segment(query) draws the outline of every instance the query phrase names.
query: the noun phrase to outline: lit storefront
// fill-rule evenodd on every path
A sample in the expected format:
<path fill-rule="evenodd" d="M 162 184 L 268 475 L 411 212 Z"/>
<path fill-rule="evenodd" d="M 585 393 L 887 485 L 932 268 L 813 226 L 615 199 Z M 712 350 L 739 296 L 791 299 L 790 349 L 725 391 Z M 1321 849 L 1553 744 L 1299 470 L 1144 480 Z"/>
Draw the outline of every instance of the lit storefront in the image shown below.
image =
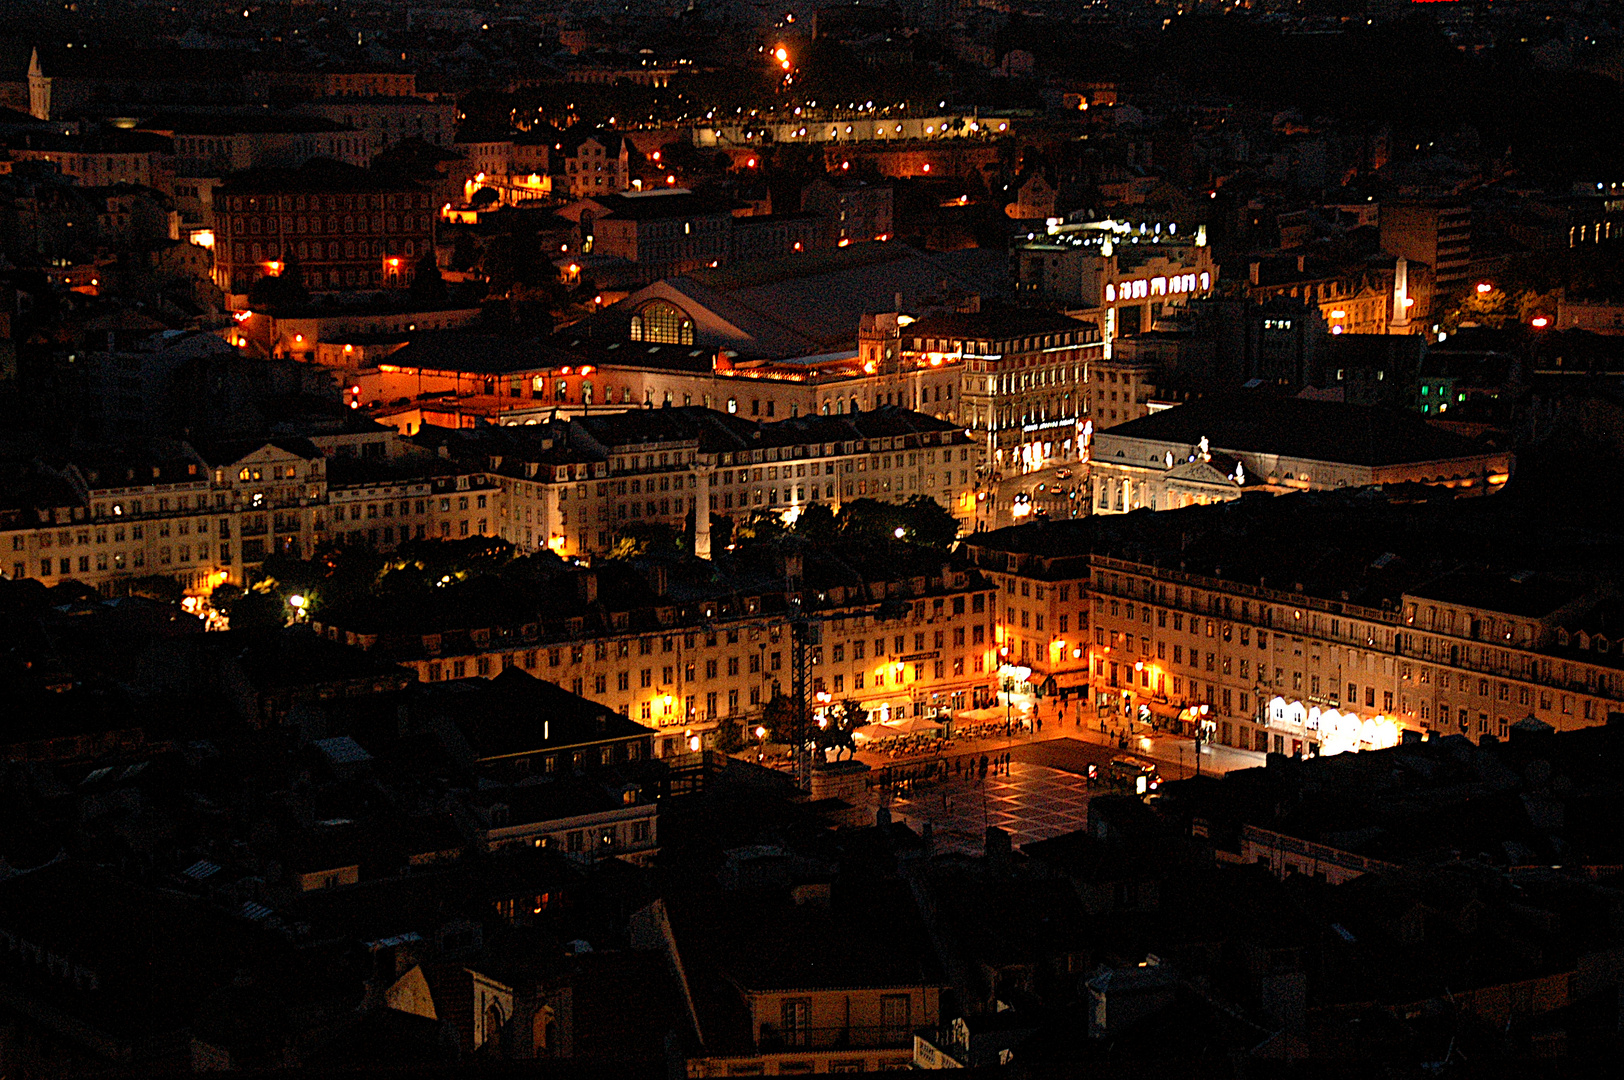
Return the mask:
<path fill-rule="evenodd" d="M 1352 710 L 1343 711 L 1276 696 L 1269 701 L 1266 720 L 1268 727 L 1292 740 L 1293 756 L 1308 754 L 1327 756 L 1339 753 L 1388 748 L 1399 744 L 1401 727 L 1394 717 L 1381 714 L 1362 717 Z"/>

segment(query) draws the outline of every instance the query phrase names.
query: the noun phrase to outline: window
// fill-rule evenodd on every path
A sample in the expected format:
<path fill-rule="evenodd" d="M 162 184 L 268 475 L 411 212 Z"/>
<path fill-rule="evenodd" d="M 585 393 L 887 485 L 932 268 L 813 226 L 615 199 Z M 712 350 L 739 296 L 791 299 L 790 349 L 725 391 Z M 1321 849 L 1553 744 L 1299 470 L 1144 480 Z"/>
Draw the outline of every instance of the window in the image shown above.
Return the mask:
<path fill-rule="evenodd" d="M 692 319 L 676 306 L 664 301 L 652 301 L 631 317 L 630 336 L 633 341 L 685 345 L 694 345 L 694 325 Z"/>

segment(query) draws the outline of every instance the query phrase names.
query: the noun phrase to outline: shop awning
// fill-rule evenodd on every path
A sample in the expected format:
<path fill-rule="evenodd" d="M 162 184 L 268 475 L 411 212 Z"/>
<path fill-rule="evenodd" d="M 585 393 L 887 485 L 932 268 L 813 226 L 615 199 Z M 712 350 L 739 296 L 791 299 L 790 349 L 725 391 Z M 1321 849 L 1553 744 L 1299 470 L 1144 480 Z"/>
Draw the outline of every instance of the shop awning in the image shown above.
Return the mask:
<path fill-rule="evenodd" d="M 1169 703 L 1159 702 L 1153 700 L 1145 703 L 1153 715 L 1171 719 L 1180 719 L 1184 711 L 1183 707 Z"/>
<path fill-rule="evenodd" d="M 943 727 L 942 723 L 922 718 L 912 718 L 888 725 L 897 732 L 903 734 L 917 734 L 940 731 Z"/>

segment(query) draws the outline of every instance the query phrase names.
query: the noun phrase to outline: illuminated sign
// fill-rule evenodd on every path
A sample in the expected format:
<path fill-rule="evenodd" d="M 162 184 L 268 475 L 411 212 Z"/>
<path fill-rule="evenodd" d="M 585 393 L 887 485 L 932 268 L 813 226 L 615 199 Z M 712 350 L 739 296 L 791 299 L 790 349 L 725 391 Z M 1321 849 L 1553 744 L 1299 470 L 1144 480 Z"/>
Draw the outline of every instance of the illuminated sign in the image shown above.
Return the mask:
<path fill-rule="evenodd" d="M 1182 295 L 1207 290 L 1210 286 L 1210 272 L 1188 273 L 1127 280 L 1114 283 L 1107 283 L 1105 287 L 1105 303 L 1112 303 L 1122 300 L 1130 300 L 1157 296 Z"/>

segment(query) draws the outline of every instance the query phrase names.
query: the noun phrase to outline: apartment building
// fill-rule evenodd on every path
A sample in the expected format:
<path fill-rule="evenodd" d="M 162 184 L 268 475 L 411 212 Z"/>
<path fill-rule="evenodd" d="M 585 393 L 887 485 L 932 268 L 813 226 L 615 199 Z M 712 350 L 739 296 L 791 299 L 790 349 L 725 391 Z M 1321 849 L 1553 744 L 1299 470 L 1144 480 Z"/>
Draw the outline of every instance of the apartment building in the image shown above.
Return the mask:
<path fill-rule="evenodd" d="M 4 564 L 12 579 L 33 578 L 50 585 L 73 581 L 114 593 L 145 577 L 172 578 L 187 595 L 205 595 L 223 583 L 242 586 L 253 582 L 267 556 L 305 557 L 328 542 L 372 545 L 386 551 L 404 540 L 497 535 L 500 488 L 485 470 L 461 471 L 452 463 L 415 453 L 415 448 L 382 432 L 361 430 L 336 434 L 191 444 L 181 442 L 89 452 L 78 460 L 54 467 L 41 464 L 6 466 L 15 482 L 0 513 L 0 548 L 10 556 Z"/>
<path fill-rule="evenodd" d="M 325 118 L 283 113 L 247 112 L 243 113 L 174 113 L 145 120 L 140 130 L 168 138 L 172 142 L 176 174 L 186 178 L 220 177 L 232 172 L 262 167 L 295 168 L 314 157 L 324 157 L 357 167 L 366 167 L 380 148 L 371 135 Z"/>
<path fill-rule="evenodd" d="M 1380 243 L 1383 251 L 1432 268 L 1433 280 L 1441 290 L 1465 281 L 1470 271 L 1472 207 L 1435 200 L 1401 200 L 1381 205 L 1379 220 Z"/>
<path fill-rule="evenodd" d="M 234 174 L 215 189 L 215 279 L 236 309 L 246 309 L 248 292 L 260 277 L 280 274 L 289 263 L 297 262 L 304 285 L 312 291 L 409 286 L 418 258 L 433 248 L 433 217 L 428 193 L 416 184 L 317 157 L 296 169 L 264 168 Z"/>
<path fill-rule="evenodd" d="M 1099 325 L 1057 314 L 1025 309 L 1004 309 L 929 316 L 898 326 L 896 379 L 903 385 L 926 378 L 925 372 L 949 366 L 957 375 L 959 405 L 952 416 L 978 435 L 994 467 L 1027 470 L 1051 463 L 1082 458 L 1082 429 L 1087 421 L 1086 384 L 1089 364 L 1103 357 Z"/>
<path fill-rule="evenodd" d="M 450 148 L 455 139 L 457 124 L 457 107 L 451 100 L 431 100 L 421 97 L 393 94 L 373 95 L 341 93 L 297 105 L 295 111 L 326 118 L 365 133 L 381 148 L 386 149 L 403 140 L 415 138 L 442 148 Z"/>
<path fill-rule="evenodd" d="M 669 969 L 684 973 L 679 990 L 697 1035 L 686 1055 L 686 1075 L 692 1077 L 771 1076 L 900 1070 L 910 1068 L 915 1029 L 933 1027 L 940 1019 L 942 991 L 950 984 L 936 965 L 929 939 L 905 891 L 881 887 L 868 890 L 838 882 L 832 886 L 801 886 L 791 895 L 753 896 L 747 905 L 729 895 L 701 904 L 659 902 L 633 916 L 633 938 L 663 952 Z"/>
<path fill-rule="evenodd" d="M 1067 695 L 1086 692 L 1091 656 L 1089 580 L 1094 521 L 1083 519 L 1038 520 L 1034 525 L 975 533 L 964 541 L 965 553 L 987 578 L 995 593 L 995 636 L 1001 673 L 1017 667 L 1029 669 L 1028 681 L 1039 686 L 1053 679 L 1052 688 Z"/>
<path fill-rule="evenodd" d="M 928 715 L 963 708 L 993 670 L 992 595 L 982 575 L 961 562 L 898 549 L 857 565 L 842 551 L 787 556 L 765 565 L 730 560 L 571 568 L 530 589 L 471 604 L 449 591 L 445 603 L 399 608 L 390 604 L 322 613 L 315 630 L 405 665 L 424 682 L 495 676 L 514 668 L 565 688 L 656 730 L 655 753 L 662 757 L 710 746 L 719 723 L 756 717 L 774 694 L 791 691 L 795 646 L 790 597 L 798 594 L 813 618 L 805 642 L 810 691 L 822 702 L 856 699 L 878 719 Z"/>
<path fill-rule="evenodd" d="M 1447 519 L 1460 504 L 1442 503 L 1418 519 L 1402 507 L 1346 493 L 1285 508 L 1271 500 L 1194 509 L 1152 518 L 1036 523 L 976 536 L 968 554 L 998 590 L 996 635 L 1009 660 L 1065 689 L 1081 665 L 1098 721 L 1119 728 L 1150 722 L 1192 733 L 1201 721 L 1210 722 L 1209 736 L 1226 745 L 1298 756 L 1391 746 L 1401 739 L 1457 735 L 1505 739 L 1513 725 L 1530 716 L 1560 731 L 1604 722 L 1624 704 L 1624 675 L 1616 641 L 1624 615 L 1614 588 L 1591 576 L 1531 571 L 1431 568 L 1419 556 L 1402 554 L 1420 540 L 1395 534 Z M 1335 552 L 1304 537 L 1338 535 Z"/>
<path fill-rule="evenodd" d="M 629 142 L 621 136 L 607 133 L 586 135 L 573 145 L 555 144 L 564 168 L 565 185 L 570 196 L 578 198 L 626 191 L 630 187 L 629 164 Z"/>
<path fill-rule="evenodd" d="M 893 406 L 878 411 L 762 422 L 704 408 L 676 408 L 589 415 L 542 425 L 495 428 L 472 436 L 459 431 L 447 448 L 469 462 L 488 461 L 504 492 L 497 534 L 529 551 L 545 546 L 564 556 L 606 552 L 626 524 L 656 522 L 681 530 L 708 531 L 711 514 L 741 522 L 760 510 L 792 520 L 810 505 L 825 505 L 834 510 L 857 498 L 900 503 L 917 496 L 931 497 L 963 521 L 975 513 L 975 450 L 960 427 Z M 708 538 L 699 537 L 696 550 L 708 554 Z M 695 520 L 695 507 L 708 507 L 709 513 Z"/>

